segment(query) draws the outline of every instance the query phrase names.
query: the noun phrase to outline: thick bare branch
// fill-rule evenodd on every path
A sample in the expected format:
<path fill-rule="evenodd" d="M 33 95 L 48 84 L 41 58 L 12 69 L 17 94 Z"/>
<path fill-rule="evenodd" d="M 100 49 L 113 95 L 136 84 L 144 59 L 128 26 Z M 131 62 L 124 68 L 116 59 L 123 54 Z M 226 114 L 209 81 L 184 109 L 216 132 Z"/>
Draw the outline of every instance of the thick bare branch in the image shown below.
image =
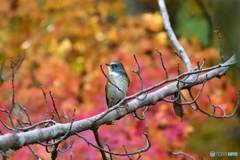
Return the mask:
<path fill-rule="evenodd" d="M 100 66 L 104 75 L 109 81 L 109 82 L 126 96 L 117 104 L 106 111 L 95 116 L 74 122 L 75 109 L 74 111 L 71 123 L 61 124 L 60 121 L 61 116 L 58 111 L 53 97 L 50 90 L 50 94 L 55 111 L 58 117 L 58 123 L 52 120 L 53 113 L 51 119 L 48 119 L 48 109 L 47 105 L 46 92 L 41 88 L 44 96 L 46 107 L 46 121 L 43 121 L 36 124 L 31 124 L 30 117 L 26 109 L 19 106 L 20 110 L 24 110 L 28 118 L 28 122 L 25 121 L 23 113 L 16 108 L 17 112 L 22 116 L 22 124 L 18 119 L 17 121 L 20 126 L 20 128 L 16 126 L 13 122 L 11 114 L 15 105 L 15 100 L 14 73 L 18 67 L 15 66 L 11 58 L 12 75 L 12 88 L 13 86 L 12 104 L 10 110 L 0 109 L 0 111 L 7 113 L 11 122 L 12 128 L 10 127 L 0 119 L 3 125 L 8 129 L 15 132 L 14 134 L 7 134 L 0 136 L 0 151 L 6 159 L 6 150 L 11 149 L 16 150 L 27 145 L 34 155 L 39 159 L 38 155 L 31 149 L 30 144 L 38 143 L 46 147 L 47 152 L 52 154 L 52 159 L 56 159 L 59 151 L 63 153 L 71 149 L 70 158 L 72 160 L 72 149 L 73 141 L 71 141 L 71 135 L 76 135 L 84 139 L 88 144 L 100 150 L 101 153 L 104 160 L 107 160 L 106 153 L 110 154 L 110 159 L 113 159 L 111 155 L 126 156 L 131 159 L 130 155 L 139 154 L 138 160 L 141 156 L 140 152 L 146 152 L 151 146 L 148 135 L 148 127 L 147 129 L 147 133 L 144 133 L 147 140 L 147 147 L 136 152 L 129 153 L 123 144 L 126 154 L 116 153 L 112 152 L 109 146 L 108 147 L 109 151 L 104 149 L 97 131 L 100 126 L 114 120 L 119 119 L 129 113 L 134 112 L 141 107 L 155 104 L 159 101 L 163 100 L 172 103 L 180 105 L 183 109 L 182 105 L 189 105 L 195 110 L 199 109 L 203 113 L 216 118 L 229 118 L 235 114 L 240 102 L 240 90 L 239 92 L 237 105 L 234 111 L 231 115 L 227 116 L 225 112 L 220 105 L 214 105 L 209 96 L 209 100 L 214 109 L 212 114 L 207 113 L 200 108 L 197 103 L 197 100 L 204 86 L 206 81 L 215 77 L 219 78 L 224 75 L 231 65 L 235 64 L 236 60 L 235 56 L 231 57 L 225 64 L 223 61 L 221 36 L 218 29 L 217 34 L 219 35 L 220 47 L 220 52 L 222 63 L 216 66 L 204 69 L 202 69 L 205 63 L 205 57 L 201 67 L 197 61 L 197 67 L 193 69 L 192 65 L 185 51 L 178 41 L 172 29 L 164 0 L 158 0 L 161 14 L 163 18 L 165 28 L 169 37 L 177 51 L 176 55 L 182 59 L 186 67 L 188 72 L 180 74 L 179 63 L 178 64 L 178 76 L 174 78 L 169 79 L 167 70 L 164 65 L 161 52 L 156 49 L 160 56 L 166 75 L 166 80 L 150 87 L 146 89 L 143 89 L 143 81 L 140 72 L 140 66 L 135 55 L 133 55 L 138 66 L 138 71 L 131 71 L 136 73 L 139 77 L 141 81 L 141 90 L 135 94 L 128 97 L 126 95 L 118 86 L 112 83 L 104 72 L 101 64 Z M 78 133 L 87 130 L 92 130 L 95 136 L 98 146 L 95 145 L 79 134 Z M 70 145 L 66 150 L 62 151 L 58 149 L 58 145 L 65 139 L 70 137 Z M 193 97 L 190 88 L 198 84 L 202 84 L 202 87 L 195 98 Z M 188 89 L 193 102 L 188 102 L 181 92 L 182 89 Z M 220 108 L 223 112 L 223 116 L 214 115 L 216 108 Z M 169 84 L 158 90 L 148 94 L 149 91 L 162 86 L 173 81 L 173 83 Z M 193 159 L 190 155 L 182 152 L 175 153 L 168 151 L 175 155 L 181 154 L 189 157 Z M 163 98 L 174 94 L 179 93 L 174 96 L 173 100 L 167 100 Z M 145 117 L 145 112 L 147 111 L 148 107 L 142 112 L 144 118 L 140 118 L 136 113 L 136 117 L 142 121 Z M 128 109 L 125 109 L 125 101 L 133 99 L 132 101 L 128 103 Z M 186 103 L 181 103 L 181 95 L 185 99 Z M 53 146 L 51 151 L 48 151 L 47 146 Z M 39 128 L 41 124 L 45 124 L 45 128 Z M 179 116 L 182 117 L 184 113 L 180 112 Z M 194 102 L 197 108 L 192 107 Z M 112 111 L 118 108 L 117 112 L 112 112 Z M 31 126 L 25 127 L 24 124 L 27 124 Z M 208 72 L 201 75 L 198 74 L 204 72 Z M 3 80 L 1 76 L 0 78 L 1 82 Z M 64 111 L 65 117 L 67 117 L 65 112 Z"/>
<path fill-rule="evenodd" d="M 73 114 L 69 129 L 68 130 L 63 137 L 62 137 L 53 143 L 47 144 L 42 144 L 41 142 L 41 145 L 45 146 L 49 146 L 56 145 L 57 143 L 57 145 L 65 139 L 67 138 L 72 128 L 72 125 L 74 121 L 74 118 L 76 109 L 75 108 Z"/>
<path fill-rule="evenodd" d="M 127 114 L 132 112 L 139 108 L 145 106 L 152 105 L 160 101 L 165 97 L 173 94 L 179 91 L 178 90 L 177 83 L 179 83 L 179 89 L 187 89 L 199 84 L 203 83 L 205 80 L 209 80 L 215 77 L 220 77 L 225 74 L 230 65 L 234 64 L 236 60 L 234 55 L 233 57 L 223 64 L 212 67 L 205 69 L 183 73 L 180 75 L 167 81 L 166 80 L 148 88 L 145 89 L 141 92 L 145 93 L 150 91 L 172 81 L 176 81 L 182 77 L 192 74 L 209 71 L 206 73 L 199 76 L 197 80 L 193 77 L 189 77 L 186 81 L 191 82 L 196 80 L 195 84 L 184 84 L 177 82 L 175 82 L 165 86 L 158 90 L 148 94 L 145 99 L 141 101 L 133 97 L 139 96 L 138 93 L 125 98 L 121 101 L 125 101 L 131 99 L 135 99 L 128 103 L 128 110 L 127 112 L 123 104 L 119 107 L 119 103 L 106 111 L 92 117 L 74 122 L 73 121 L 71 132 L 70 130 L 69 136 L 74 134 L 77 132 L 81 132 L 89 129 L 96 128 L 113 120 L 119 119 Z M 56 139 L 60 137 L 65 135 L 69 128 L 71 124 L 70 123 L 64 124 L 57 123 L 51 119 L 46 121 L 40 122 L 29 127 L 21 128 L 17 128 L 20 130 L 25 131 L 30 130 L 25 133 L 7 134 L 0 136 L 0 150 L 14 149 L 15 150 L 33 143 L 38 143 L 38 140 L 42 142 L 48 141 L 52 139 Z M 30 129 L 34 128 L 42 124 L 46 124 L 47 123 L 52 123 L 56 125 L 45 128 L 37 128 L 31 131 Z M 112 111 L 117 108 L 119 108 L 117 113 Z M 139 98 L 143 97 L 145 95 L 141 95 Z M 205 78 L 207 73 L 207 79 Z"/>
<path fill-rule="evenodd" d="M 148 88 L 143 90 L 142 92 L 145 93 L 161 86 L 167 83 L 174 81 L 176 81 L 185 76 L 209 71 L 210 72 L 201 75 L 195 83 L 196 84 L 189 83 L 191 84 L 185 84 L 185 83 L 195 81 L 195 76 L 192 76 L 188 78 L 186 82 L 183 84 L 180 83 L 180 89 L 187 89 L 192 87 L 195 85 L 203 83 L 205 80 L 209 80 L 215 77 L 219 78 L 224 75 L 229 67 L 230 66 L 236 63 L 236 57 L 234 54 L 228 61 L 223 64 L 221 64 L 208 68 L 200 70 L 193 71 L 184 73 L 174 78 L 169 79 L 161 82 Z M 152 103 L 148 103 L 151 105 L 156 103 L 161 100 L 165 97 L 171 95 L 179 90 L 176 84 L 180 82 L 176 82 L 162 88 L 155 92 L 152 93 L 154 93 L 163 92 L 156 97 L 150 98 Z M 135 94 L 127 97 L 123 99 L 117 104 L 101 114 L 100 113 L 94 121 L 94 124 L 97 120 L 98 121 L 114 110 L 116 109 L 126 101 L 135 98 L 135 97 L 140 95 L 139 91 L 138 93 Z M 124 116 L 124 113 L 118 115 L 118 119 Z M 139 102 L 137 102 L 136 107 L 139 108 L 138 105 Z M 151 97 L 151 95 L 149 95 L 145 98 L 147 98 Z M 144 102 L 150 101 L 148 100 L 144 100 Z M 94 125 L 98 126 L 98 123 Z M 206 74 L 207 76 L 208 74 L 207 79 L 206 78 Z M 133 101 L 131 102 L 136 102 L 134 101 Z M 141 103 L 139 104 L 144 104 L 142 103 Z M 128 105 L 130 104 L 129 102 Z"/>
<path fill-rule="evenodd" d="M 160 8 L 160 12 L 162 16 L 165 29 L 168 35 L 168 36 L 176 50 L 177 50 L 179 54 L 180 52 L 180 56 L 184 63 L 186 67 L 188 72 L 193 70 L 192 64 L 191 64 L 190 60 L 185 51 L 178 41 L 176 35 L 175 35 L 171 26 L 171 24 L 169 18 L 169 17 L 164 0 L 158 0 L 158 3 Z"/>

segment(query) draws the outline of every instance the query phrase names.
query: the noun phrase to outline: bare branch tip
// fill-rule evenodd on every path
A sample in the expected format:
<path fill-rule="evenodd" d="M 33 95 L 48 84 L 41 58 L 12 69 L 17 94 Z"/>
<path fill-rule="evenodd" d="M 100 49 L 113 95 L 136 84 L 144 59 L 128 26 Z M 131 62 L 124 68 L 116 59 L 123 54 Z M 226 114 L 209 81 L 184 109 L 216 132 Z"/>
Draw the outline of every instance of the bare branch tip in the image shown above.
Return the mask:
<path fill-rule="evenodd" d="M 147 136 L 149 132 L 148 128 L 148 125 L 146 125 L 146 132 Z"/>

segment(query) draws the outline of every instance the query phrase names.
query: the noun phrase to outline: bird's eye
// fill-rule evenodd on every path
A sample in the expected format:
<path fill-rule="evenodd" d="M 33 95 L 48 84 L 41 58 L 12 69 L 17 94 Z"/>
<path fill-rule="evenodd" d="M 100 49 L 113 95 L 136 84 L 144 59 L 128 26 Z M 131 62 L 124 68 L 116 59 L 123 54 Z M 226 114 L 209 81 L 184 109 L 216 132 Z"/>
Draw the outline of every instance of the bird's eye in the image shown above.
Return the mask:
<path fill-rule="evenodd" d="M 114 66 L 115 67 L 117 67 L 116 63 Z"/>

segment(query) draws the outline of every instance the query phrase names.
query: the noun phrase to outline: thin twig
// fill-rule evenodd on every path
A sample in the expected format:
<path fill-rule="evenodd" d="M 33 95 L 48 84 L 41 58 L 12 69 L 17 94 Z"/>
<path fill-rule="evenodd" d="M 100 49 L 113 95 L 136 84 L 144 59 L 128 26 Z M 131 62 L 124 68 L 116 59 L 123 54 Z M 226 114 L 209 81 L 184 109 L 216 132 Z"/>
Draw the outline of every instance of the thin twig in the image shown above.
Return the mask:
<path fill-rule="evenodd" d="M 5 126 L 4 127 L 8 129 L 9 130 L 16 132 L 16 129 L 10 127 L 5 123 L 3 121 L 1 117 L 0 119 L 1 123 Z"/>
<path fill-rule="evenodd" d="M 54 109 L 58 117 L 58 124 L 60 121 L 61 115 L 59 114 L 55 104 L 55 101 L 51 93 L 51 89 L 49 92 L 49 93 L 51 97 Z"/>
<path fill-rule="evenodd" d="M 172 100 L 168 100 L 163 98 L 164 101 L 167 102 L 171 103 L 175 103 L 175 102 L 180 105 L 189 105 L 195 103 L 195 102 L 199 97 L 203 89 L 207 79 L 207 74 L 206 77 L 199 92 L 198 93 L 198 94 L 195 99 L 191 102 L 181 103 L 177 102 L 178 99 L 180 95 L 180 89 L 178 86 L 178 93 L 179 93 L 177 97 L 176 98 Z"/>
<path fill-rule="evenodd" d="M 137 100 L 142 101 L 147 97 L 148 93 L 147 91 L 144 95 L 144 97 L 140 99 L 139 97 L 135 97 Z"/>
<path fill-rule="evenodd" d="M 195 80 L 190 82 L 185 81 L 188 80 L 186 79 L 190 77 L 185 78 L 182 80 L 178 79 L 177 81 L 178 81 L 184 84 L 196 84 L 194 83 L 198 80 L 199 74 L 198 72 L 197 75 L 197 76 Z"/>
<path fill-rule="evenodd" d="M 183 155 L 188 157 L 192 159 L 193 160 L 195 160 L 193 157 L 188 154 L 187 154 L 183 152 L 181 152 L 175 153 L 169 150 L 170 153 L 174 155 Z"/>
<path fill-rule="evenodd" d="M 149 107 L 147 105 L 146 108 L 142 113 L 143 117 L 142 118 L 137 115 L 136 110 L 134 113 L 136 118 L 138 118 L 140 120 L 144 120 L 145 118 L 145 111 L 146 113 Z"/>
<path fill-rule="evenodd" d="M 147 142 L 147 146 L 143 149 L 139 150 L 139 151 L 126 154 L 122 153 L 116 153 L 105 150 L 102 148 L 95 145 L 89 141 L 83 136 L 77 133 L 74 134 L 85 140 L 88 144 L 89 145 L 90 145 L 106 153 L 113 154 L 113 155 L 122 156 L 133 155 L 138 154 L 144 152 L 146 152 L 151 146 L 151 142 L 150 144 L 149 137 L 148 128 L 146 125 L 147 129 L 146 133 L 142 133 L 145 135 Z"/>
<path fill-rule="evenodd" d="M 26 123 L 30 123 L 28 124 L 32 125 L 32 123 L 30 119 L 30 116 L 26 109 L 27 108 L 22 108 L 18 103 L 18 107 L 19 105 L 20 110 L 23 110 L 27 116 L 28 118 L 28 122 Z M 23 121 L 23 123 L 24 123 L 24 122 Z"/>
<path fill-rule="evenodd" d="M 182 59 L 181 55 L 180 55 L 175 51 L 174 50 L 175 55 L 176 55 L 181 59 Z"/>
<path fill-rule="evenodd" d="M 110 146 L 106 143 L 105 145 L 107 146 L 109 151 L 111 152 L 111 150 Z M 113 160 L 112 155 L 113 154 L 109 154 L 110 156 L 110 160 Z"/>
<path fill-rule="evenodd" d="M 202 92 L 203 89 L 206 82 L 207 76 L 206 74 L 206 79 L 205 79 L 199 92 L 198 93 L 198 94 L 195 99 L 191 102 L 182 103 L 178 103 L 176 100 L 176 103 L 183 105 L 189 105 L 195 103 L 196 101 L 199 97 Z"/>
<path fill-rule="evenodd" d="M 99 147 L 103 149 L 103 146 L 101 141 L 100 138 L 98 131 L 98 129 L 93 129 L 95 130 L 92 130 L 94 134 L 95 139 Z M 107 160 L 107 157 L 104 151 L 100 150 L 100 152 L 102 156 L 103 160 Z"/>
<path fill-rule="evenodd" d="M 220 44 L 220 54 L 222 65 L 224 62 L 223 52 L 222 41 L 220 33 L 220 29 L 219 27 L 217 31 L 214 32 L 218 34 L 218 36 Z"/>
<path fill-rule="evenodd" d="M 100 67 L 102 71 L 102 72 L 106 78 L 107 78 L 109 83 L 110 83 L 115 87 L 121 92 L 125 95 L 127 95 L 122 91 L 124 90 L 122 90 L 116 85 L 111 81 L 105 73 L 102 67 L 102 63 L 100 66 Z"/>
<path fill-rule="evenodd" d="M 16 126 L 17 129 L 23 131 L 27 131 L 31 129 L 46 123 L 51 123 L 55 124 L 58 123 L 53 120 L 45 120 L 47 121 L 42 121 L 35 124 L 30 125 L 32 126 L 21 128 L 17 128 Z M 1 122 L 1 117 L 0 120 Z"/>
<path fill-rule="evenodd" d="M 215 109 L 218 108 L 221 110 L 222 110 L 224 116 L 226 116 L 226 113 L 223 108 L 219 105 L 214 105 L 212 101 L 211 100 L 210 96 L 207 94 L 207 96 L 211 105 L 213 106 L 214 110 L 212 114 L 212 116 L 215 112 Z"/>
<path fill-rule="evenodd" d="M 178 76 L 180 75 L 179 62 L 178 62 L 177 66 Z"/>
<path fill-rule="evenodd" d="M 46 112 L 46 120 L 48 120 L 48 108 L 46 95 L 47 91 L 44 91 L 42 87 L 43 86 L 39 86 L 39 88 L 41 88 L 44 98 L 45 102 Z"/>
<path fill-rule="evenodd" d="M 13 57 L 11 57 L 11 61 L 12 75 L 12 102 L 11 107 L 9 111 L 8 116 L 11 117 L 11 114 L 13 109 L 15 105 L 15 94 L 14 79 L 14 66 Z M 15 127 L 12 120 L 11 119 L 11 123 L 14 128 L 15 128 Z"/>
<path fill-rule="evenodd" d="M 0 120 L 5 127 L 10 130 L 17 132 L 19 132 L 18 128 L 15 126 L 13 121 L 11 113 L 12 113 L 13 107 L 15 107 L 15 94 L 14 79 L 14 66 L 13 57 L 11 57 L 11 61 L 12 75 L 12 93 L 13 91 L 12 97 L 12 101 L 10 110 L 8 111 L 4 109 L 0 109 L 0 111 L 5 112 L 7 113 L 10 120 L 11 124 L 13 128 L 8 127 L 7 124 L 4 123 L 0 117 Z"/>
<path fill-rule="evenodd" d="M 1 62 L 0 75 L 0 85 L 1 85 L 3 81 L 3 77 L 2 73 L 3 75 L 4 62 L 5 61 Z"/>
<path fill-rule="evenodd" d="M 24 50 L 18 61 L 18 62 L 14 68 L 13 72 L 15 73 L 19 68 L 21 65 L 21 64 L 25 57 L 25 50 Z M 2 82 L 7 80 L 12 76 L 12 72 L 4 76 L 1 75 L 0 78 L 2 79 L 0 81 Z M 0 73 L 2 73 L 3 67 L 3 63 L 0 65 L 2 65 Z"/>
<path fill-rule="evenodd" d="M 53 119 L 55 115 L 51 110 L 51 118 L 48 120 L 53 120 Z M 45 127 L 50 126 L 51 126 L 50 123 L 51 122 L 47 123 L 46 122 Z"/>
<path fill-rule="evenodd" d="M 186 102 L 188 102 L 184 95 L 181 93 L 181 95 Z M 195 108 L 192 104 L 188 104 L 193 108 L 191 109 L 197 110 L 197 108 Z M 190 92 L 191 92 L 190 88 L 189 91 Z M 197 106 L 196 102 L 195 100 L 195 103 Z M 192 98 L 193 100 L 195 99 L 193 98 Z"/>
<path fill-rule="evenodd" d="M 160 54 L 160 58 L 162 63 L 162 67 L 164 68 L 166 75 L 166 80 L 168 80 L 168 73 L 166 68 L 164 64 L 164 63 L 161 52 L 157 50 L 159 49 L 155 48 L 158 53 Z"/>
<path fill-rule="evenodd" d="M 24 117 L 23 112 L 19 111 L 19 110 L 16 106 L 16 110 L 18 114 L 22 117 L 22 123 L 25 124 L 31 124 L 28 122 L 26 122 Z M 19 107 L 20 109 L 21 111 L 21 108 Z M 21 105 L 17 105 L 19 106 L 20 106 Z"/>
<path fill-rule="evenodd" d="M 76 109 L 75 108 L 72 116 L 72 118 L 71 123 L 69 128 L 67 132 L 66 132 L 64 136 L 63 136 L 58 140 L 53 143 L 49 144 L 44 144 L 40 142 L 41 145 L 46 146 L 50 146 L 58 144 L 62 141 L 67 138 L 72 128 L 72 125 L 74 121 L 75 113 Z"/>
<path fill-rule="evenodd" d="M 123 146 L 126 153 L 127 154 L 128 153 L 126 148 L 124 144 Z M 133 159 L 129 156 L 131 155 L 128 155 L 129 160 L 131 160 Z"/>
<path fill-rule="evenodd" d="M 5 159 L 10 157 L 8 156 L 7 155 L 4 151 L 0 150 L 0 152 L 3 156 L 4 160 Z"/>
<path fill-rule="evenodd" d="M 225 112 L 220 105 L 214 105 L 211 100 L 209 96 L 208 95 L 209 99 L 209 100 L 211 104 L 213 107 L 217 107 L 221 109 L 223 111 L 224 111 L 224 115 L 223 116 L 219 116 L 211 114 L 206 114 L 209 115 L 212 117 L 219 118 L 229 118 L 233 116 L 236 112 L 240 102 L 240 89 L 238 95 L 238 100 L 235 108 L 232 114 L 230 115 L 226 115 L 226 113 Z"/>
<path fill-rule="evenodd" d="M 139 157 L 136 159 L 139 160 L 141 158 L 141 154 L 139 152 Z"/>
<path fill-rule="evenodd" d="M 137 71 L 131 70 L 129 71 L 136 73 L 138 76 L 141 82 L 141 88 L 139 92 L 140 93 L 142 93 L 143 87 L 143 80 L 140 74 L 140 66 L 138 62 L 135 54 L 134 53 L 134 57 L 136 64 L 137 62 L 138 68 L 138 70 Z M 141 118 L 137 115 L 136 111 L 132 112 L 133 116 L 139 119 L 140 120 L 144 120 L 145 118 L 145 114 L 144 113 L 148 110 L 146 109 L 147 110 L 143 112 L 143 118 Z M 141 99 L 137 97 L 134 97 L 137 99 L 141 101 L 142 101 L 147 97 L 148 93 L 147 91 L 146 93 L 142 99 Z"/>
<path fill-rule="evenodd" d="M 206 59 L 205 56 L 202 64 L 200 68 L 200 71 L 202 69 L 205 64 Z"/>
<path fill-rule="evenodd" d="M 18 120 L 20 119 L 17 119 L 18 124 L 23 128 L 24 128 L 23 124 L 20 124 L 22 123 Z"/>
<path fill-rule="evenodd" d="M 214 108 L 214 110 L 212 114 L 208 113 L 201 109 L 195 100 L 193 96 L 191 92 L 191 90 L 189 90 L 190 97 L 193 99 L 194 99 L 194 102 L 197 108 L 195 110 L 199 109 L 201 112 L 211 117 L 218 118 L 229 118 L 233 116 L 235 114 L 240 102 L 240 89 L 238 95 L 238 100 L 235 108 L 232 114 L 227 116 L 225 112 L 220 105 L 214 105 L 211 100 L 209 96 L 207 95 L 211 104 Z M 223 111 L 224 115 L 222 116 L 214 115 L 215 109 L 216 107 L 221 109 Z"/>
<path fill-rule="evenodd" d="M 197 69 L 200 70 L 199 60 L 198 62 L 197 60 Z"/>
<path fill-rule="evenodd" d="M 191 89 L 188 89 L 189 94 L 192 99 L 193 101 L 194 99 L 194 97 L 191 91 Z M 195 103 L 195 104 L 197 108 L 196 109 L 196 110 L 200 108 L 196 100 Z"/>
<path fill-rule="evenodd" d="M 143 88 L 143 80 L 140 74 L 140 66 L 138 62 L 135 54 L 134 53 L 134 57 L 136 64 L 137 62 L 138 68 L 138 70 L 137 71 L 131 70 L 129 71 L 136 73 L 138 76 L 141 82 L 141 88 L 140 92 L 142 92 Z"/>
<path fill-rule="evenodd" d="M 41 160 L 39 156 L 38 157 L 37 152 L 36 154 L 30 146 L 29 144 L 28 146 L 29 150 L 34 154 L 37 159 L 37 160 Z"/>
<path fill-rule="evenodd" d="M 70 148 L 70 154 L 69 157 L 70 155 L 70 160 L 72 160 L 72 156 L 73 152 L 72 145 L 74 141 L 72 140 L 72 136 L 69 137 L 70 145 L 68 148 L 69 148 L 68 151 Z M 69 124 L 69 119 L 65 111 L 66 110 L 62 110 L 64 111 L 64 117 L 67 121 Z M 59 151 L 61 152 L 60 149 Z"/>
<path fill-rule="evenodd" d="M 72 146 L 74 142 L 73 140 L 69 142 L 71 143 L 70 144 L 68 148 L 62 151 L 63 150 L 58 149 L 59 152 L 64 153 L 68 151 L 70 149 L 71 151 L 72 147 Z M 71 156 L 70 155 L 70 157 L 71 157 Z"/>

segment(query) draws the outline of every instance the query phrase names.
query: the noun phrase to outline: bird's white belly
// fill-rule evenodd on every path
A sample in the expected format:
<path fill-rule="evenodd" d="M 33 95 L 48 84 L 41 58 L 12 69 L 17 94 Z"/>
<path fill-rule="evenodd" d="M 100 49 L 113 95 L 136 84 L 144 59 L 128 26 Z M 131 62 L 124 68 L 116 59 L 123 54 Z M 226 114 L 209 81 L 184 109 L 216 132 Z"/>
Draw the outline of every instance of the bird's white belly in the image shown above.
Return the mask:
<path fill-rule="evenodd" d="M 108 93 L 112 93 L 110 97 L 111 97 L 110 102 L 111 100 L 112 98 L 112 104 L 115 105 L 119 100 L 123 99 L 125 95 L 114 86 L 113 85 L 109 83 L 109 86 Z M 119 79 L 112 82 L 117 86 L 126 94 L 128 89 L 128 84 L 126 78 L 122 77 L 118 77 L 117 79 Z"/>

